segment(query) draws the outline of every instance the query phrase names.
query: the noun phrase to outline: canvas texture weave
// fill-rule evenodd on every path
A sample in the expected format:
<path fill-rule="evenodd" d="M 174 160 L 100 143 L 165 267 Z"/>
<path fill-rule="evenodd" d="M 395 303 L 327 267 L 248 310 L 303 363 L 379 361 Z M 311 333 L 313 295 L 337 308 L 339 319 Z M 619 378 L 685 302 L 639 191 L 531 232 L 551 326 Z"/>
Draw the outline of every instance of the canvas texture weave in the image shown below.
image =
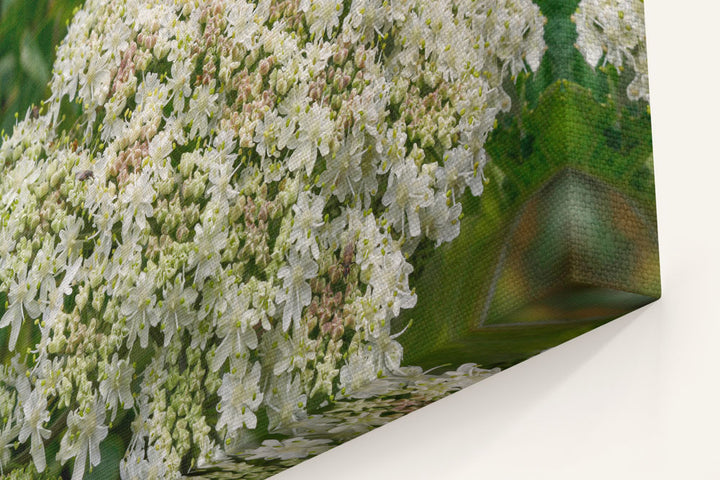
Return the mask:
<path fill-rule="evenodd" d="M 48 96 L 22 114 L 0 145 L 0 466 L 7 478 L 137 479 L 194 478 L 265 478 L 658 299 L 660 284 L 643 0 L 87 0 L 73 15 L 52 67 Z"/>

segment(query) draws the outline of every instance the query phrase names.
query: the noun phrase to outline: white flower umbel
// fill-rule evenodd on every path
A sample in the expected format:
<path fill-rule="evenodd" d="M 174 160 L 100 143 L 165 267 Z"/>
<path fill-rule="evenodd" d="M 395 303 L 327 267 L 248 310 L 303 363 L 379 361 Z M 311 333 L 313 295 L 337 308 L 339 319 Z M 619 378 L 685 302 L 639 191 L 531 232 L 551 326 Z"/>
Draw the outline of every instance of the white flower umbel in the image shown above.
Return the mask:
<path fill-rule="evenodd" d="M 177 478 L 224 448 L 230 455 L 237 444 L 274 432 L 294 432 L 292 423 L 306 420 L 309 404 L 332 405 L 340 396 L 357 397 L 394 389 L 403 354 L 400 337 L 390 331 L 391 322 L 418 302 L 412 286 L 416 247 L 431 248 L 459 236 L 464 199 L 483 193 L 484 146 L 498 113 L 511 107 L 503 87 L 512 77 L 537 68 L 545 45 L 542 39 L 544 19 L 531 0 L 449 1 L 315 0 L 267 1 L 86 0 L 69 25 L 67 36 L 58 47 L 48 99 L 26 115 L 0 143 L 0 327 L 7 351 L 17 351 L 11 381 L 0 380 L 0 399 L 13 399 L 11 414 L 0 408 L 3 465 L 7 442 L 24 443 L 27 461 L 42 469 L 42 445 L 60 444 L 57 461 L 74 460 L 73 480 L 101 461 L 99 446 L 118 417 L 132 424 L 132 435 L 119 471 L 123 478 Z M 293 460 L 330 448 L 328 444 L 314 438 L 266 442 L 257 452 L 262 457 Z M 362 428 L 381 418 L 373 414 Z M 362 386 L 381 377 L 371 389 Z"/>
<path fill-rule="evenodd" d="M 187 124 L 191 125 L 189 135 L 193 138 L 196 134 L 202 137 L 207 134 L 209 122 L 213 115 L 216 107 L 215 102 L 218 96 L 210 86 L 204 85 L 197 89 L 191 98 L 188 113 L 188 120 Z"/>
<path fill-rule="evenodd" d="M 596 67 L 604 56 L 603 65 L 608 63 L 618 68 L 628 65 L 634 69 L 635 77 L 627 88 L 627 95 L 632 100 L 649 100 L 648 73 L 643 0 L 582 0 L 573 18 L 578 32 L 577 47 L 591 66 Z"/>

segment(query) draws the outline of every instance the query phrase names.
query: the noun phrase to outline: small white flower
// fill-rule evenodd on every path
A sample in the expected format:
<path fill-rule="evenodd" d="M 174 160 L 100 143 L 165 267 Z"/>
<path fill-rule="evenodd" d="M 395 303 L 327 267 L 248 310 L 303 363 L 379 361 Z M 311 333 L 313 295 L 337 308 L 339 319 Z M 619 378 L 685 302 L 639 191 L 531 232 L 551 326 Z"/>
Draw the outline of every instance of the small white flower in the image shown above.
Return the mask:
<path fill-rule="evenodd" d="M 469 149 L 461 148 L 456 148 L 449 151 L 446 155 L 443 167 L 438 170 L 438 178 L 439 192 L 449 192 L 454 205 L 464 191 L 466 187 L 469 186 L 474 196 L 480 196 L 484 188 L 482 171 L 480 163 L 473 163 L 473 156 Z"/>
<path fill-rule="evenodd" d="M 112 409 L 111 422 L 115 417 L 118 404 L 125 409 L 131 408 L 134 402 L 131 390 L 131 382 L 133 378 L 134 370 L 127 359 L 118 360 L 118 353 L 114 353 L 111 361 L 107 363 L 105 374 L 105 378 L 100 382 L 99 389 L 100 394 L 106 403 L 107 408 Z"/>
<path fill-rule="evenodd" d="M 366 270 L 371 266 L 381 261 L 380 250 L 381 244 L 388 239 L 380 230 L 375 216 L 371 213 L 364 218 L 362 227 L 359 232 L 359 237 L 356 243 L 356 261 L 360 266 L 362 270 Z"/>
<path fill-rule="evenodd" d="M 140 233 L 138 229 L 133 228 L 128 237 L 124 237 L 122 243 L 114 249 L 111 260 L 111 264 L 105 271 L 104 275 L 108 285 L 108 294 L 113 295 L 116 289 L 115 286 L 121 285 L 127 280 L 134 279 L 136 275 L 142 260 L 142 249 L 140 245 Z"/>
<path fill-rule="evenodd" d="M 148 171 L 144 170 L 141 174 L 133 174 L 132 180 L 128 182 L 120 193 L 120 202 L 124 205 L 123 215 L 123 222 L 122 226 L 123 238 L 127 238 L 131 229 L 137 227 L 142 231 L 148 227 L 147 219 L 152 217 L 154 213 L 153 203 L 155 200 L 156 192 L 150 180 Z"/>
<path fill-rule="evenodd" d="M 50 420 L 50 414 L 47 409 L 47 399 L 40 389 L 36 388 L 30 395 L 29 399 L 23 404 L 23 413 L 24 417 L 18 438 L 19 442 L 25 442 L 29 437 L 31 440 L 31 453 L 35 467 L 38 472 L 43 472 L 46 466 L 46 461 L 43 440 L 50 437 L 51 431 L 42 426 Z"/>
<path fill-rule="evenodd" d="M 159 319 L 159 313 L 156 307 L 156 296 L 153 292 L 154 288 L 154 278 L 149 274 L 144 271 L 138 275 L 136 286 L 131 287 L 127 295 L 120 308 L 120 312 L 127 323 L 128 334 L 127 341 L 128 348 L 132 348 L 136 338 L 140 337 L 140 344 L 142 348 L 146 348 L 148 344 L 148 336 L 150 327 L 158 325 Z"/>
<path fill-rule="evenodd" d="M 100 464 L 101 456 L 99 445 L 108 433 L 108 427 L 104 424 L 105 418 L 105 409 L 97 399 L 83 411 L 74 410 L 69 413 L 67 422 L 68 428 L 61 441 L 60 448 L 57 455 L 60 462 L 64 463 L 71 458 L 75 457 L 72 480 L 81 480 L 84 474 L 86 462 L 89 454 L 90 466 L 96 466 Z"/>
<path fill-rule="evenodd" d="M 40 327 L 44 336 L 49 335 L 49 330 L 54 327 L 56 320 L 62 309 L 64 301 L 64 296 L 72 294 L 72 285 L 83 261 L 83 257 L 78 257 L 73 265 L 67 267 L 62 281 L 59 287 L 49 292 L 47 300 L 47 305 L 43 312 L 43 320 L 45 327 Z"/>
<path fill-rule="evenodd" d="M 108 27 L 110 30 L 106 36 L 106 40 L 102 43 L 101 47 L 102 51 L 105 51 L 117 54 L 124 51 L 128 46 L 128 41 L 132 33 L 130 28 L 123 22 L 111 22 Z"/>
<path fill-rule="evenodd" d="M 289 332 L 284 332 L 279 329 L 275 329 L 263 335 L 263 340 L 260 352 L 265 365 L 272 367 L 272 372 L 276 376 L 286 372 L 299 371 L 304 371 L 308 363 L 316 359 L 316 341 L 308 339 L 308 327 L 303 323 L 296 322 L 293 328 Z"/>
<path fill-rule="evenodd" d="M 216 334 L 222 341 L 215 351 L 215 355 L 210 362 L 211 371 L 218 371 L 227 358 L 231 358 L 231 365 L 235 365 L 237 359 L 247 354 L 248 350 L 254 350 L 258 344 L 257 335 L 253 327 L 256 322 L 256 310 L 249 308 L 250 299 L 243 290 L 239 290 L 236 298 L 231 302 L 232 311 L 222 315 L 218 322 Z"/>
<path fill-rule="evenodd" d="M 257 153 L 264 159 L 267 157 L 279 157 L 281 149 L 285 147 L 289 138 L 289 130 L 287 130 L 286 138 L 279 136 L 282 130 L 283 120 L 278 115 L 276 110 L 269 110 L 256 125 L 256 132 L 253 140 L 255 143 Z"/>
<path fill-rule="evenodd" d="M 47 300 L 48 293 L 56 288 L 55 273 L 59 265 L 57 261 L 56 253 L 54 249 L 54 241 L 51 236 L 46 236 L 41 247 L 36 254 L 31 270 L 31 275 L 39 284 L 39 302 L 43 303 Z"/>
<path fill-rule="evenodd" d="M 376 0 L 353 0 L 348 13 L 347 19 L 344 23 L 344 33 L 349 35 L 354 44 L 364 34 L 366 38 L 367 43 L 377 32 L 381 32 L 389 19 L 383 2 Z M 405 42 L 406 44 L 411 42 Z"/>
<path fill-rule="evenodd" d="M 403 354 L 403 348 L 401 344 L 395 340 L 404 330 L 395 334 L 390 334 L 389 323 L 385 327 L 377 328 L 373 331 L 368 333 L 367 337 L 372 347 L 371 353 L 375 359 L 375 363 L 381 375 L 385 375 L 399 371 Z"/>
<path fill-rule="evenodd" d="M 252 454 L 246 459 L 264 459 L 268 460 L 273 459 L 287 460 L 307 457 L 312 455 L 316 455 L 330 449 L 331 440 L 327 439 L 307 439 L 299 437 L 282 440 L 271 439 L 263 441 L 261 446 L 246 453 Z"/>
<path fill-rule="evenodd" d="M 164 345 L 167 347 L 175 334 L 180 334 L 183 328 L 189 326 L 195 317 L 192 307 L 198 296 L 198 292 L 191 287 L 184 287 L 184 275 L 177 275 L 173 281 L 165 286 L 163 293 L 162 308 L 160 314 L 160 322 L 164 327 L 165 340 Z"/>
<path fill-rule="evenodd" d="M 634 68 L 636 76 L 628 87 L 627 94 L 631 100 L 648 99 L 647 76 L 647 60 L 644 15 L 644 5 L 642 0 L 582 0 L 573 18 L 578 32 L 577 46 L 589 65 L 596 68 L 604 54 L 604 62 L 619 68 L 628 63 Z"/>
<path fill-rule="evenodd" d="M 317 41 L 312 43 L 308 43 L 303 51 L 306 56 L 307 68 L 312 72 L 322 71 L 326 66 L 328 60 L 332 54 L 332 50 L 329 43 L 321 41 Z"/>
<path fill-rule="evenodd" d="M 145 451 L 141 448 L 132 449 L 130 453 L 120 462 L 120 475 L 122 480 L 163 480 L 167 478 L 173 478 L 169 474 L 167 466 L 159 446 L 150 445 L 147 449 L 147 458 L 145 458 Z"/>
<path fill-rule="evenodd" d="M 84 222 L 82 218 L 71 215 L 66 218 L 65 226 L 59 233 L 60 241 L 56 247 L 57 261 L 60 264 L 73 262 L 82 254 L 83 241 L 80 237 L 80 233 L 84 226 Z"/>
<path fill-rule="evenodd" d="M 325 202 L 324 198 L 320 196 L 316 196 L 309 192 L 301 192 L 298 196 L 297 202 L 292 209 L 294 213 L 293 226 L 290 236 L 290 243 L 294 244 L 299 254 L 303 255 L 309 251 L 316 260 L 319 256 L 319 251 L 316 236 L 316 231 L 324 223 L 322 215 Z"/>
<path fill-rule="evenodd" d="M 404 258 L 400 251 L 394 251 L 382 255 L 380 262 L 374 265 L 370 279 L 369 284 L 372 288 L 372 293 L 373 297 L 380 304 L 387 305 L 394 316 L 398 316 L 401 308 L 407 309 L 414 307 L 417 300 L 415 293 L 410 291 L 408 284 L 408 275 L 413 271 L 413 267 Z"/>
<path fill-rule="evenodd" d="M 171 66 L 171 74 L 167 84 L 173 100 L 173 108 L 175 112 L 183 112 L 185 105 L 185 98 L 191 95 L 192 91 L 191 82 L 192 70 L 193 70 L 191 62 L 186 59 L 180 59 L 173 62 Z"/>
<path fill-rule="evenodd" d="M 35 298 L 37 294 L 37 283 L 28 277 L 26 267 L 25 267 L 17 273 L 10 286 L 8 297 L 9 306 L 0 320 L 0 328 L 11 326 L 8 347 L 9 351 L 14 351 L 22 325 L 26 315 L 31 319 L 38 317 L 41 312 L 41 307 Z"/>
<path fill-rule="evenodd" d="M 315 36 L 321 36 L 326 34 L 331 38 L 333 30 L 337 28 L 339 24 L 339 17 L 342 13 L 343 9 L 343 4 L 342 0 L 301 0 L 300 5 L 300 10 L 306 13 L 308 23 L 310 26 L 310 33 Z"/>
<path fill-rule="evenodd" d="M 388 129 L 382 142 L 383 151 L 383 160 L 378 170 L 378 173 L 385 174 L 391 169 L 404 163 L 406 156 L 406 147 L 407 135 L 405 123 L 397 122 L 391 126 L 393 127 Z"/>
<path fill-rule="evenodd" d="M 111 56 L 107 53 L 104 55 L 91 55 L 84 73 L 80 78 L 80 88 L 78 94 L 85 102 L 91 105 L 100 105 L 105 99 L 109 91 L 111 78 L 109 61 Z"/>
<path fill-rule="evenodd" d="M 217 390 L 221 400 L 218 409 L 220 415 L 217 425 L 218 430 L 224 426 L 228 426 L 228 432 L 232 433 L 245 426 L 253 430 L 258 422 L 255 412 L 264 398 L 259 387 L 261 367 L 259 363 L 255 363 L 251 370 L 247 370 L 247 362 L 245 362 L 233 372 L 224 374 L 222 380 L 222 386 Z"/>
<path fill-rule="evenodd" d="M 248 50 L 253 47 L 253 43 L 254 38 L 260 29 L 256 19 L 254 5 L 242 0 L 231 4 L 226 12 L 226 16 L 228 24 L 227 29 L 228 36 Z"/>
<path fill-rule="evenodd" d="M 361 195 L 363 199 L 363 208 L 367 209 L 370 205 L 372 200 L 378 192 L 378 178 L 377 174 L 380 161 L 380 155 L 372 148 L 367 148 L 362 155 L 360 162 L 361 176 L 358 182 L 357 189 L 357 193 Z"/>
<path fill-rule="evenodd" d="M 216 200 L 225 202 L 234 200 L 237 196 L 238 192 L 231 183 L 234 174 L 237 168 L 235 170 L 230 162 L 213 162 L 209 175 L 209 180 L 211 184 L 207 191 L 209 195 L 213 196 Z"/>
<path fill-rule="evenodd" d="M 195 267 L 194 283 L 202 286 L 205 279 L 215 274 L 221 267 L 220 258 L 221 256 L 219 252 L 227 246 L 228 236 L 228 229 L 217 224 L 209 223 L 208 225 L 196 224 L 193 249 L 188 266 Z"/>
<path fill-rule="evenodd" d="M 136 448 L 129 451 L 129 452 L 120 462 L 120 476 L 122 480 L 148 480 L 148 462 L 145 458 L 144 449 Z"/>
<path fill-rule="evenodd" d="M 173 149 L 171 136 L 166 132 L 163 131 L 158 133 L 150 142 L 148 148 L 149 158 L 156 168 L 172 153 Z"/>
<path fill-rule="evenodd" d="M 157 105 L 163 106 L 169 101 L 169 91 L 168 87 L 159 77 L 157 73 L 153 72 L 145 75 L 137 89 L 135 96 L 135 100 L 140 110 L 144 110 L 147 106 L 153 108 Z"/>
<path fill-rule="evenodd" d="M 288 126 L 292 126 L 292 131 L 297 122 L 309 107 L 308 84 L 303 81 L 292 86 L 283 100 L 279 103 L 277 108 L 278 112 L 286 118 Z"/>
<path fill-rule="evenodd" d="M 23 199 L 28 195 L 27 187 L 32 184 L 40 177 L 41 171 L 32 159 L 24 158 L 17 162 L 14 166 L 8 173 L 4 174 L 5 177 L 2 186 L 6 188 L 2 193 L 2 200 L 6 209 L 10 207 L 14 201 Z"/>
<path fill-rule="evenodd" d="M 14 443 L 20 429 L 20 424 L 14 424 L 12 414 L 5 423 L 3 428 L 0 432 L 0 475 L 4 475 L 4 467 L 8 464 L 12 457 L 11 454 L 10 449 L 14 448 Z"/>
<path fill-rule="evenodd" d="M 284 302 L 282 324 L 283 331 L 287 331 L 292 321 L 300 322 L 303 307 L 310 304 L 312 294 L 309 284 L 305 281 L 316 276 L 318 271 L 318 264 L 309 257 L 299 257 L 295 250 L 291 248 L 288 260 L 288 264 L 282 266 L 278 271 L 277 275 L 279 279 L 283 279 L 283 286 L 276 296 L 276 302 L 279 304 Z"/>
<path fill-rule="evenodd" d="M 340 384 L 342 396 L 352 396 L 356 394 L 363 398 L 368 397 L 373 395 L 362 392 L 362 388 L 371 381 L 377 378 L 377 371 L 372 353 L 366 348 L 360 348 L 348 357 L 347 362 L 340 370 Z"/>
<path fill-rule="evenodd" d="M 276 430 L 282 427 L 292 427 L 297 421 L 307 417 L 307 396 L 303 391 L 301 380 L 299 374 L 293 377 L 289 372 L 282 375 L 274 377 L 271 389 L 266 400 L 268 407 L 267 412 L 269 420 L 269 430 Z"/>
<path fill-rule="evenodd" d="M 423 232 L 427 238 L 436 241 L 436 247 L 445 242 L 450 242 L 458 236 L 460 231 L 460 222 L 459 217 L 462 212 L 462 206 L 459 202 L 449 206 L 451 202 L 447 197 L 438 191 L 431 206 L 421 211 L 421 220 L 423 227 Z"/>
<path fill-rule="evenodd" d="M 202 85 L 196 88 L 191 98 L 187 118 L 191 125 L 189 136 L 193 138 L 197 136 L 204 137 L 208 132 L 209 120 L 213 117 L 216 107 L 217 93 L 213 93 L 213 89 L 207 85 Z"/>
<path fill-rule="evenodd" d="M 6 264 L 11 258 L 10 253 L 14 248 L 15 244 L 14 233 L 14 229 L 12 225 L 1 229 L 0 230 L 0 270 L 4 269 Z"/>
<path fill-rule="evenodd" d="M 308 111 L 301 114 L 298 123 L 298 130 L 294 137 L 289 138 L 288 147 L 294 151 L 287 161 L 289 171 L 293 172 L 304 168 L 307 175 L 311 175 L 316 161 L 318 152 L 324 156 L 328 154 L 330 142 L 335 128 L 330 118 L 328 109 L 317 104 L 313 104 Z"/>
<path fill-rule="evenodd" d="M 363 153 L 363 138 L 355 135 L 349 135 L 341 146 L 336 154 L 329 156 L 326 161 L 326 169 L 320 176 L 320 181 L 323 189 L 323 193 L 327 196 L 331 194 L 336 196 L 340 202 L 344 202 L 347 196 L 355 197 L 358 184 L 362 177 L 363 173 L 361 165 Z"/>
<path fill-rule="evenodd" d="M 430 178 L 423 172 L 418 173 L 415 163 L 408 160 L 394 169 L 388 183 L 388 187 L 382 199 L 382 204 L 388 207 L 386 215 L 389 222 L 403 236 L 415 237 L 421 234 L 419 214 L 419 209 L 430 205 L 433 198 L 432 190 L 429 188 Z"/>

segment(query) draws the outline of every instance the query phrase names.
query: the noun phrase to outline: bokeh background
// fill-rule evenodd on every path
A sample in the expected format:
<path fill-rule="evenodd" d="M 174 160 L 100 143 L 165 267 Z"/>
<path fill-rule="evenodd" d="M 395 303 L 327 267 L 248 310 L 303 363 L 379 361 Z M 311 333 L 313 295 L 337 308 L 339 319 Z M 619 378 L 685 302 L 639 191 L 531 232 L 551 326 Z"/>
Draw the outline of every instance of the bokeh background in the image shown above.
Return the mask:
<path fill-rule="evenodd" d="M 82 0 L 0 0 L 0 128 L 9 134 L 15 122 L 15 114 L 23 116 L 33 103 L 47 97 L 49 93 L 47 85 L 51 75 L 53 62 L 55 58 L 56 47 L 65 35 L 68 21 L 71 17 L 74 10 L 82 4 Z"/>

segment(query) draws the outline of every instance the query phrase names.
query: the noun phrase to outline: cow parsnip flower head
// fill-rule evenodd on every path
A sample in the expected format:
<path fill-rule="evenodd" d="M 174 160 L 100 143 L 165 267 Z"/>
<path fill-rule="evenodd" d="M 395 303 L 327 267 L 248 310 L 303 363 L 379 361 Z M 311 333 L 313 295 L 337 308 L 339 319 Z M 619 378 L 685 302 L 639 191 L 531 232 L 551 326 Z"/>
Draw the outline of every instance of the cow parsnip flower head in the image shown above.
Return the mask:
<path fill-rule="evenodd" d="M 635 77 L 627 88 L 627 97 L 633 101 L 642 100 L 649 101 L 648 72 L 643 0 L 581 0 L 577 10 L 573 17 L 578 33 L 577 46 L 590 66 L 596 67 L 603 58 L 603 65 L 610 64 L 618 68 L 628 66 L 634 69 Z"/>
<path fill-rule="evenodd" d="M 453 240 L 460 232 L 463 193 L 483 193 L 484 142 L 498 113 L 509 107 L 503 79 L 537 68 L 544 50 L 542 14 L 530 0 L 457 1 L 219 0 L 89 0 L 75 16 L 57 53 L 49 97 L 38 114 L 29 113 L 0 145 L 0 298 L 5 302 L 0 320 L 14 362 L 0 374 L 0 468 L 8 465 L 16 440 L 37 472 L 47 467 L 46 443 L 59 437 L 58 462 L 72 461 L 74 480 L 102 461 L 102 443 L 118 424 L 131 425 L 132 438 L 120 466 L 122 478 L 172 478 L 260 435 L 252 430 L 293 431 L 294 422 L 309 421 L 308 404 L 329 404 L 340 398 L 366 398 L 362 386 L 381 377 L 374 390 L 392 390 L 407 373 L 401 366 L 402 351 L 389 322 L 418 301 L 411 285 L 413 250 L 421 241 L 436 246 Z M 325 442 L 299 438 L 255 445 L 254 455 L 289 459 L 326 449 Z"/>

